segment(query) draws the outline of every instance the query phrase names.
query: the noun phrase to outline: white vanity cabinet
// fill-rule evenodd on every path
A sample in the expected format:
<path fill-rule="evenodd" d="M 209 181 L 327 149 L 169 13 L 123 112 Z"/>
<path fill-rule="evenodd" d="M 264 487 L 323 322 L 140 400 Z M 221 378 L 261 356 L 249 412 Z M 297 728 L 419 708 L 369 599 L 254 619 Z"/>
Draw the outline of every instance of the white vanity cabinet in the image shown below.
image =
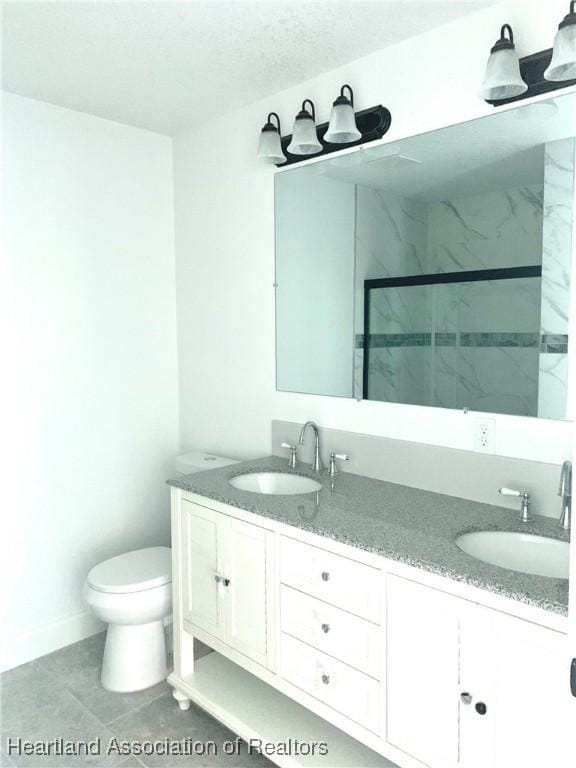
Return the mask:
<path fill-rule="evenodd" d="M 187 501 L 182 501 L 182 539 L 181 543 L 182 563 L 182 602 L 183 620 L 191 626 L 207 633 L 253 661 L 266 667 L 271 665 L 271 641 L 268 617 L 269 584 L 273 555 L 273 535 L 267 529 L 223 514 L 206 507 Z"/>
<path fill-rule="evenodd" d="M 278 766 L 330 765 L 354 768 L 386 768 L 390 760 L 401 768 L 571 768 L 576 767 L 576 701 L 569 692 L 569 655 L 561 618 L 486 592 L 486 606 L 481 591 L 225 504 L 173 488 L 174 627 L 175 670 L 169 679 L 183 710 L 192 699 L 244 739 L 256 737 L 271 743 L 292 739 L 329 742 L 333 761 L 299 761 L 292 756 L 273 756 Z M 216 652 L 194 661 L 194 638 L 211 646 Z"/>
<path fill-rule="evenodd" d="M 388 662 L 387 737 L 389 742 L 432 768 L 541 768 L 549 765 L 555 768 L 572 768 L 576 763 L 576 701 L 570 696 L 565 635 L 391 574 L 388 578 L 387 655 Z"/>

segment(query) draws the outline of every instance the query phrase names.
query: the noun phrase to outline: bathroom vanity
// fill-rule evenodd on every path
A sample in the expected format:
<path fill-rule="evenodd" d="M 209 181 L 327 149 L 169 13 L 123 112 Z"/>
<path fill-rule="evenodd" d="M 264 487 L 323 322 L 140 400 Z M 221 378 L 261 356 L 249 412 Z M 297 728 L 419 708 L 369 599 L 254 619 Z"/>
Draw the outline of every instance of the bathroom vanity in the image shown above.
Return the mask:
<path fill-rule="evenodd" d="M 274 457 L 172 480 L 172 509 L 175 669 L 169 680 L 182 710 L 194 701 L 245 740 L 258 739 L 271 760 L 281 766 L 387 766 L 445 768 L 572 768 L 575 758 L 576 699 L 570 693 L 567 642 L 568 580 L 525 574 L 489 565 L 461 551 L 454 542 L 460 534 L 477 530 L 523 531 L 565 540 L 554 519 L 537 517 L 533 523 L 521 523 L 513 511 L 345 473 L 332 478 L 302 469 L 288 470 L 285 461 Z M 250 492 L 229 483 L 234 476 L 285 471 L 322 481 L 321 491 L 296 495 Z M 294 741 L 307 744 L 326 742 L 329 754 L 302 754 Z M 194 662 L 194 639 L 198 639 L 216 651 Z"/>

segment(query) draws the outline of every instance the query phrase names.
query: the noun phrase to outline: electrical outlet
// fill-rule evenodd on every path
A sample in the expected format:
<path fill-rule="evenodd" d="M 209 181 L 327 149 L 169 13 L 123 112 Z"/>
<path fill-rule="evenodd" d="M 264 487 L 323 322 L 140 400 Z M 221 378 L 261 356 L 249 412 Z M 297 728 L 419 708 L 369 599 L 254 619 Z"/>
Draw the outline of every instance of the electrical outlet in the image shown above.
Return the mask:
<path fill-rule="evenodd" d="M 488 418 L 477 418 L 474 422 L 474 450 L 478 452 L 489 453 L 491 454 L 495 453 L 495 420 Z"/>

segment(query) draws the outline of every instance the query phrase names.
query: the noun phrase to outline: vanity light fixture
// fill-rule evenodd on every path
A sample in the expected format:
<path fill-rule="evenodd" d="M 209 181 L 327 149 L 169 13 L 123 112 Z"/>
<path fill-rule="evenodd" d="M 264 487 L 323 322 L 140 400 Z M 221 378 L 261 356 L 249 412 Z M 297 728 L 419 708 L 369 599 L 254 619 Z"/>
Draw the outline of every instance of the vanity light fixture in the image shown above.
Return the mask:
<path fill-rule="evenodd" d="M 350 144 L 359 140 L 363 136 L 358 129 L 354 112 L 354 98 L 352 89 L 348 84 L 344 84 L 341 89 L 340 94 L 333 104 L 329 125 L 324 138 L 324 142 L 335 144 Z M 349 96 L 345 96 L 345 90 L 349 92 Z"/>
<path fill-rule="evenodd" d="M 257 158 L 269 164 L 274 164 L 278 165 L 286 162 L 286 157 L 283 150 L 281 142 L 281 126 L 280 119 L 277 113 L 271 112 L 268 116 L 267 121 L 261 131 L 257 155 Z M 276 118 L 277 126 L 272 122 L 272 118 Z"/>
<path fill-rule="evenodd" d="M 512 27 L 508 24 L 504 24 L 501 29 L 500 37 L 493 46 L 487 62 L 485 75 L 480 94 L 486 100 L 493 101 L 513 98 L 521 95 L 528 90 L 528 86 L 521 76 L 519 59 L 515 47 Z"/>
<path fill-rule="evenodd" d="M 353 96 L 351 86 L 343 86 L 340 97 L 334 103 L 330 123 L 326 122 L 318 125 L 315 122 L 315 106 L 308 98 L 302 102 L 302 109 L 296 116 L 293 135 L 281 136 L 279 116 L 274 112 L 269 114 L 267 122 L 261 132 L 258 157 L 268 163 L 283 166 L 299 163 L 311 156 L 318 157 L 334 153 L 346 146 L 355 145 L 359 147 L 381 139 L 389 130 L 392 119 L 390 111 L 381 104 L 353 113 Z M 349 97 L 344 95 L 345 89 L 349 89 Z"/>
<path fill-rule="evenodd" d="M 509 24 L 503 25 L 500 38 L 493 47 L 487 63 L 485 78 L 480 94 L 486 101 L 496 107 L 504 104 L 529 98 L 576 84 L 576 0 L 571 0 L 568 13 L 560 24 L 554 42 L 554 48 L 540 51 L 518 59 L 515 49 L 512 30 Z"/>
<path fill-rule="evenodd" d="M 551 61 L 544 73 L 544 78 L 549 81 L 560 82 L 576 78 L 576 0 L 571 0 L 570 5 L 569 12 L 561 22 L 555 37 Z"/>
<path fill-rule="evenodd" d="M 302 103 L 302 109 L 296 116 L 293 129 L 292 139 L 287 148 L 288 152 L 294 155 L 312 155 L 316 154 L 322 150 L 322 145 L 318 139 L 316 124 L 316 116 L 314 103 L 309 99 L 305 99 Z M 310 105 L 310 112 L 305 106 Z"/>

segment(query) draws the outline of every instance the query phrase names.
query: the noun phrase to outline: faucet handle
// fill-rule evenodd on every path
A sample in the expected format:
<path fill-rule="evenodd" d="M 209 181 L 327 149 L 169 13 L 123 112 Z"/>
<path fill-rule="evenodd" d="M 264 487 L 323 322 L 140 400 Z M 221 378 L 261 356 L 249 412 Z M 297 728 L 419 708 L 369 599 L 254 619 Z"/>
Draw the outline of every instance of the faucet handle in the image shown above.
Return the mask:
<path fill-rule="evenodd" d="M 286 442 L 282 442 L 280 447 L 284 448 L 289 449 L 291 453 L 290 457 L 288 461 L 289 468 L 296 469 L 297 461 L 297 445 L 292 445 Z"/>
<path fill-rule="evenodd" d="M 350 456 L 346 454 L 338 454 L 334 452 L 330 452 L 330 459 L 328 471 L 327 470 L 328 475 L 333 476 L 339 472 L 336 464 L 336 460 L 346 461 L 350 459 Z"/>
<path fill-rule="evenodd" d="M 520 518 L 522 522 L 530 522 L 533 518 L 530 512 L 529 506 L 530 502 L 530 492 L 513 489 L 507 487 L 503 487 L 498 490 L 501 495 L 519 497 L 522 499 L 521 508 L 521 516 Z"/>
<path fill-rule="evenodd" d="M 515 489 L 512 489 L 507 487 L 503 487 L 498 490 L 501 495 L 508 496 L 520 497 L 524 495 L 528 495 L 527 492 L 520 491 Z"/>

